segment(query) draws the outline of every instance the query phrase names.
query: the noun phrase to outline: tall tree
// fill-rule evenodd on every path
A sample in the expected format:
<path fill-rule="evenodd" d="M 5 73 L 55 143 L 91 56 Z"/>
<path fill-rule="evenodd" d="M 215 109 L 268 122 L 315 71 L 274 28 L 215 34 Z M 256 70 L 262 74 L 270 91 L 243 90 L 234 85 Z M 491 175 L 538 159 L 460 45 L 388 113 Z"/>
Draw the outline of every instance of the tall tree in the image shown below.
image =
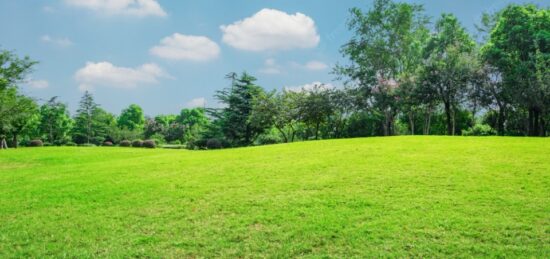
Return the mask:
<path fill-rule="evenodd" d="M 435 33 L 431 36 L 425 49 L 425 64 L 422 70 L 420 80 L 424 87 L 424 91 L 433 92 L 444 107 L 448 135 L 455 135 L 456 115 L 458 108 L 466 93 L 467 87 L 471 81 L 474 68 L 472 62 L 476 60 L 474 53 L 475 44 L 471 37 L 461 25 L 456 17 L 450 14 L 443 14 L 440 19 L 436 22 Z"/>
<path fill-rule="evenodd" d="M 94 136 L 94 130 L 93 126 L 94 124 L 94 116 L 98 108 L 98 104 L 96 104 L 91 93 L 86 91 L 82 97 L 77 112 L 75 119 L 75 126 L 73 132 L 73 137 L 75 138 L 75 142 L 83 142 L 89 144 Z"/>
<path fill-rule="evenodd" d="M 550 62 L 550 9 L 539 9 L 533 5 L 510 5 L 497 14 L 496 22 L 490 34 L 490 39 L 483 49 L 486 60 L 502 74 L 502 78 L 505 89 L 513 93 L 513 98 L 517 104 L 524 108 L 528 113 L 528 134 L 532 136 L 541 136 L 545 134 L 545 115 L 548 111 L 547 105 L 550 94 L 550 87 L 548 83 L 548 74 Z"/>
<path fill-rule="evenodd" d="M 350 59 L 351 63 L 349 66 L 340 66 L 336 68 L 336 73 L 342 77 L 347 78 L 347 82 L 360 89 L 359 93 L 366 99 L 365 104 L 370 105 L 385 117 L 384 127 L 384 135 L 392 135 L 394 131 L 394 123 L 397 113 L 396 98 L 396 90 L 402 75 L 416 66 L 413 61 L 418 59 L 413 58 L 416 46 L 414 42 L 424 29 L 428 19 L 423 15 L 423 6 L 404 3 L 396 3 L 390 0 L 376 0 L 372 9 L 365 13 L 358 8 L 352 8 L 351 17 L 348 23 L 349 29 L 355 33 L 351 40 L 341 48 L 342 54 Z"/>
<path fill-rule="evenodd" d="M 142 108 L 139 106 L 135 104 L 131 104 L 130 106 L 122 111 L 120 116 L 118 118 L 117 123 L 120 128 L 126 128 L 130 130 L 143 129 L 144 124 L 145 120 Z"/>
<path fill-rule="evenodd" d="M 64 143 L 68 141 L 70 132 L 73 125 L 73 121 L 70 117 L 66 104 L 62 103 L 57 100 L 57 97 L 52 97 L 47 103 L 43 104 L 40 108 L 40 130 L 42 134 L 46 136 L 46 140 L 50 143 L 59 145 Z"/>
<path fill-rule="evenodd" d="M 30 59 L 29 57 L 19 58 L 14 52 L 5 50 L 0 50 L 0 149 L 7 148 L 6 136 L 14 129 L 19 127 L 13 123 L 20 124 L 22 121 L 19 112 L 21 108 L 20 105 L 26 100 L 25 97 L 19 94 L 17 84 L 21 82 L 31 72 L 33 67 L 37 62 Z"/>
<path fill-rule="evenodd" d="M 220 102 L 227 107 L 211 114 L 219 120 L 221 129 L 226 139 L 234 146 L 244 146 L 251 145 L 257 137 L 265 131 L 271 125 L 259 125 L 251 122 L 250 118 L 253 108 L 253 100 L 263 92 L 263 89 L 255 83 L 257 79 L 246 72 L 239 76 L 233 72 L 226 77 L 231 80 L 231 87 L 217 92 L 216 96 Z"/>

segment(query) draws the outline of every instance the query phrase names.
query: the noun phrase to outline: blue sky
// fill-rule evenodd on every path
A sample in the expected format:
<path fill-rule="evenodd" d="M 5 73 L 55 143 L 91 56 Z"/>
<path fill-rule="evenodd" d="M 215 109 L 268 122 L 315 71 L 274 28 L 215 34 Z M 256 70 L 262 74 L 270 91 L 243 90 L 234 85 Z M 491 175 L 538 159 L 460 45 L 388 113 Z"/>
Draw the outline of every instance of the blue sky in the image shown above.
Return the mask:
<path fill-rule="evenodd" d="M 338 62 L 345 61 L 337 51 L 351 36 L 345 25 L 350 7 L 368 8 L 373 1 L 345 0 L 341 1 L 297 0 L 258 1 L 246 0 L 221 1 L 153 0 L 0 0 L 0 48 L 16 51 L 20 55 L 28 55 L 40 63 L 22 88 L 26 94 L 44 101 L 55 95 L 70 105 L 71 112 L 76 109 L 83 90 L 91 90 L 99 104 L 107 110 L 116 114 L 132 103 L 142 106 L 148 115 L 178 113 L 181 108 L 200 105 L 215 106 L 214 92 L 229 85 L 224 77 L 227 73 L 247 71 L 257 77 L 259 85 L 267 89 L 280 89 L 284 87 L 297 87 L 317 82 L 339 85 L 330 73 L 331 67 Z M 423 4 L 429 16 L 437 17 L 444 12 L 453 12 L 472 33 L 483 11 L 495 11 L 513 2 L 518 3 L 528 2 L 548 7 L 550 0 L 528 1 L 506 1 L 464 0 L 458 1 L 408 1 Z"/>

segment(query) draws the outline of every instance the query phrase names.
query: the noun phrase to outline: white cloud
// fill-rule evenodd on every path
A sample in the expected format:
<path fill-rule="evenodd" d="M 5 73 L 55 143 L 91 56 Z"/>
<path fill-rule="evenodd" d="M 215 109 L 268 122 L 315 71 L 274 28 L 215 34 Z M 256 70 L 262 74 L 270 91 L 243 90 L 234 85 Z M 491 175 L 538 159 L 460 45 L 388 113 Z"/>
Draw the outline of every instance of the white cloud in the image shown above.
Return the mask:
<path fill-rule="evenodd" d="M 97 62 L 99 63 L 88 62 L 85 66 L 77 71 L 74 76 L 75 80 L 79 83 L 79 89 L 83 91 L 86 90 L 92 90 L 94 87 L 101 86 L 126 89 L 131 89 L 143 84 L 156 84 L 160 78 L 167 78 L 170 76 L 162 70 L 158 65 L 150 63 L 142 65 L 136 68 L 118 67 L 108 62 Z"/>
<path fill-rule="evenodd" d="M 279 65 L 276 63 L 275 59 L 269 58 L 270 59 L 266 59 L 264 63 L 264 67 L 259 70 L 260 73 L 267 74 L 279 74 L 281 73 L 281 69 Z"/>
<path fill-rule="evenodd" d="M 40 38 L 42 42 L 54 45 L 61 47 L 68 47 L 74 44 L 73 43 L 70 39 L 69 39 L 65 37 L 60 38 L 56 38 L 49 35 L 44 35 Z"/>
<path fill-rule="evenodd" d="M 203 97 L 199 97 L 201 98 L 197 98 L 193 99 L 186 103 L 186 107 L 190 108 L 205 107 L 207 103 L 206 99 Z"/>
<path fill-rule="evenodd" d="M 239 49 L 253 51 L 276 50 L 285 50 L 299 48 L 311 48 L 317 46 L 320 40 L 313 19 L 301 13 L 291 15 L 284 12 L 272 9 L 263 9 L 252 16 L 236 22 L 230 25 L 223 25 L 220 27 L 223 33 L 223 42 L 231 46 Z"/>
<path fill-rule="evenodd" d="M 147 16 L 158 16 L 163 17 L 167 15 L 160 5 L 156 0 L 65 0 L 65 3 L 72 6 L 88 9 L 99 13 L 113 15 L 125 15 L 142 17 Z"/>
<path fill-rule="evenodd" d="M 329 66 L 325 63 L 320 61 L 314 60 L 313 60 L 303 64 L 296 62 L 291 62 L 291 66 L 295 67 L 294 68 L 307 70 L 312 71 L 319 71 L 326 70 Z"/>
<path fill-rule="evenodd" d="M 203 36 L 183 35 L 175 32 L 174 34 L 161 40 L 160 44 L 150 49 L 151 54 L 164 59 L 180 60 L 203 61 L 214 59 L 219 56 L 220 50 L 219 45 L 208 38 Z"/>
<path fill-rule="evenodd" d="M 313 60 L 305 64 L 305 68 L 308 70 L 315 71 L 324 70 L 328 68 L 328 65 L 320 61 Z"/>
<path fill-rule="evenodd" d="M 317 82 L 314 82 L 298 86 L 286 86 L 285 85 L 284 90 L 294 92 L 307 92 L 317 90 L 323 91 L 333 89 L 335 88 L 332 84 L 328 83 L 327 84 L 316 81 Z"/>
<path fill-rule="evenodd" d="M 44 89 L 49 87 L 49 82 L 46 80 L 37 80 L 29 79 L 28 81 L 27 79 L 26 85 L 27 85 L 32 88 L 37 89 Z"/>

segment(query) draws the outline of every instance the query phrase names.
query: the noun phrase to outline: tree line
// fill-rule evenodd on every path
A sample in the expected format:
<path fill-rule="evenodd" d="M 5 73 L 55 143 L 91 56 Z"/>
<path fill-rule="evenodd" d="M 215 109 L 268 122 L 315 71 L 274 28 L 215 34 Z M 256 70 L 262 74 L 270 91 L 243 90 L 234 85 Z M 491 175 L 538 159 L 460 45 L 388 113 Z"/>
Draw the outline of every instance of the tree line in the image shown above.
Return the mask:
<path fill-rule="evenodd" d="M 425 13 L 422 5 L 396 2 L 389 0 L 376 0 L 368 10 L 351 8 L 348 27 L 353 33 L 352 37 L 340 50 L 346 62 L 335 66 L 333 74 L 344 86 L 335 89 L 323 84 L 310 88 L 267 91 L 257 84 L 257 78 L 247 73 L 231 73 L 226 76 L 230 86 L 217 92 L 215 96 L 223 108 L 198 108 L 184 109 L 178 114 L 147 117 L 138 105 L 132 104 L 117 116 L 104 110 L 95 102 L 91 93 L 84 93 L 75 116 L 70 115 L 67 106 L 55 97 L 39 106 L 35 100 L 20 93 L 18 86 L 32 70 L 36 62 L 27 57 L 21 58 L 11 51 L 0 51 L 0 131 L 1 147 L 24 145 L 36 139 L 51 145 L 90 145 L 117 144 L 124 140 L 150 139 L 160 144 L 184 145 L 190 149 L 232 147 L 289 142 L 318 139 L 400 135 L 481 135 L 548 136 L 550 116 L 550 10 L 532 5 L 510 5 L 495 13 L 484 14 L 477 28 L 477 35 L 470 35 L 453 14 L 443 14 L 433 22 Z"/>

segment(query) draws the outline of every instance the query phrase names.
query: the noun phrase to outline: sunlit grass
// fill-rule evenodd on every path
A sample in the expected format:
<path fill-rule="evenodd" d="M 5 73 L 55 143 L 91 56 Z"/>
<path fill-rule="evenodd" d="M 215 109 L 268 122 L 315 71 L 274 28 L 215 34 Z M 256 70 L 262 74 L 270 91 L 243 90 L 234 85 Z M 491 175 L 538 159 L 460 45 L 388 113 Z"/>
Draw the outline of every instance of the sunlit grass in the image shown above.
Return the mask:
<path fill-rule="evenodd" d="M 0 257 L 213 257 L 337 257 L 467 257 L 471 256 L 550 257 L 550 139 L 521 138 L 393 137 L 322 141 L 215 151 L 155 150 L 128 148 L 45 148 L 0 151 Z"/>

